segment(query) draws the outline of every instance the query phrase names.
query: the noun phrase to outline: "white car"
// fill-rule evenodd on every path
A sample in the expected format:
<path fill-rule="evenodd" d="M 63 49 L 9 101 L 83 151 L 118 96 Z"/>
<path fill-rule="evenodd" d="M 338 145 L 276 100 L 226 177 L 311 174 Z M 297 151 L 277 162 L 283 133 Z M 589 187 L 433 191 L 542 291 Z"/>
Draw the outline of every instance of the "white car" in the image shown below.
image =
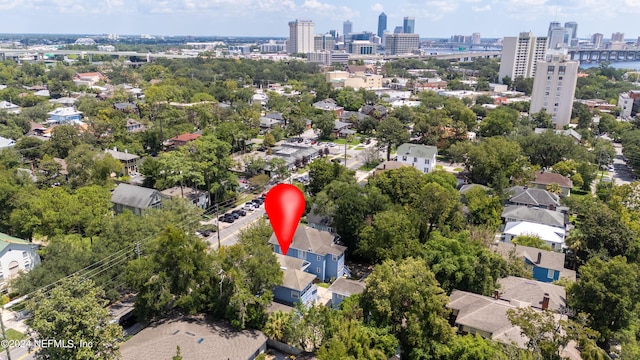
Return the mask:
<path fill-rule="evenodd" d="M 242 208 L 243 210 L 254 211 L 256 209 L 254 205 L 249 203 L 246 203 Z"/>

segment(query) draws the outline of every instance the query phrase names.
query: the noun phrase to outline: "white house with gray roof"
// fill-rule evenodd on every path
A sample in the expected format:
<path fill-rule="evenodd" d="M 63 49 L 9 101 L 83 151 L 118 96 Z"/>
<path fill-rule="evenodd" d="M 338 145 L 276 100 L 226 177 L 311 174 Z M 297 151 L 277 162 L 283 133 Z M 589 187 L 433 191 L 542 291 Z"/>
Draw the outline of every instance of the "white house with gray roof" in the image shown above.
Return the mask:
<path fill-rule="evenodd" d="M 424 173 L 432 172 L 435 168 L 436 164 L 436 159 L 438 152 L 437 147 L 417 144 L 406 143 L 399 146 L 397 150 L 397 161 L 416 168 Z"/>
<path fill-rule="evenodd" d="M 0 288 L 6 288 L 8 282 L 17 276 L 21 272 L 30 270 L 40 263 L 40 258 L 36 250 L 39 246 L 28 241 L 13 237 L 0 232 Z"/>
<path fill-rule="evenodd" d="M 116 213 L 121 213 L 127 210 L 129 210 L 136 215 L 142 215 L 146 209 L 153 208 L 159 208 L 162 203 L 162 196 L 160 192 L 156 190 L 128 184 L 124 183 L 120 183 L 112 193 L 111 201 L 114 205 L 114 209 Z"/>

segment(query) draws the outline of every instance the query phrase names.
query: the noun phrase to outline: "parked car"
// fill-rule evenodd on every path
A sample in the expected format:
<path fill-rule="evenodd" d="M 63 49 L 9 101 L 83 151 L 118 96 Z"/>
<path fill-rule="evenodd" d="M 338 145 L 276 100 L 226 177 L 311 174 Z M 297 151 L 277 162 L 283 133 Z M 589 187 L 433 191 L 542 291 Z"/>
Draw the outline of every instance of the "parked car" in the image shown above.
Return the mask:
<path fill-rule="evenodd" d="M 222 220 L 223 222 L 232 223 L 236 220 L 235 219 L 233 216 L 228 216 L 226 213 L 224 217 L 223 215 L 223 220 Z"/>
<path fill-rule="evenodd" d="M 615 170 L 614 166 L 612 165 L 610 165 L 608 169 L 609 172 L 614 172 Z"/>
<path fill-rule="evenodd" d="M 246 211 L 241 209 L 236 209 L 238 210 L 233 210 L 232 213 L 234 213 L 240 216 L 246 216 Z"/>
<path fill-rule="evenodd" d="M 230 212 L 232 213 L 225 214 L 231 217 L 235 220 L 239 219 L 240 215 L 234 212 Z"/>
<path fill-rule="evenodd" d="M 254 203 L 255 207 L 258 207 L 264 203 L 264 199 L 260 198 L 257 198 L 250 201 Z"/>
<path fill-rule="evenodd" d="M 251 202 L 247 202 L 242 208 L 243 210 L 252 211 L 256 209 L 255 204 Z"/>

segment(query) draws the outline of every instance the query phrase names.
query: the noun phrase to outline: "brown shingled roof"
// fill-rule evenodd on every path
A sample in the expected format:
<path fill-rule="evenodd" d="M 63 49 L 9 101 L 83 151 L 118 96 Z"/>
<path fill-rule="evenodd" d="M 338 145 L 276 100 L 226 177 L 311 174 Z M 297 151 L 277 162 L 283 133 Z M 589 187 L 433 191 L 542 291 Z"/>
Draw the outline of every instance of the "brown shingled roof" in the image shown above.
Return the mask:
<path fill-rule="evenodd" d="M 535 179 L 532 183 L 536 184 L 549 185 L 554 183 L 559 185 L 563 187 L 567 187 L 572 188 L 572 182 L 569 178 L 556 173 L 548 172 L 536 172 Z"/>

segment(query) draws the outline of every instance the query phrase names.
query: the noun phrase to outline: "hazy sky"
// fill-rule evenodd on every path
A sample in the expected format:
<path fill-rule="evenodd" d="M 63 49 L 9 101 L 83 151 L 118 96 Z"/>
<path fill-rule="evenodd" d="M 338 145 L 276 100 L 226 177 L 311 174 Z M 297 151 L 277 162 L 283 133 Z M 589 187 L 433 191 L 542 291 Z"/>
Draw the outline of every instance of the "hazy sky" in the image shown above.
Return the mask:
<path fill-rule="evenodd" d="M 288 36 L 287 22 L 297 18 L 314 20 L 316 33 L 325 33 L 332 29 L 342 30 L 343 21 L 352 20 L 354 31 L 376 31 L 378 16 L 382 10 L 387 14 L 389 31 L 401 24 L 403 16 L 413 16 L 416 20 L 415 30 L 422 37 L 448 37 L 455 34 L 469 35 L 479 31 L 483 37 L 515 36 L 518 32 L 530 30 L 539 35 L 545 35 L 550 21 L 576 21 L 578 25 L 578 37 L 587 37 L 596 32 L 603 33 L 605 38 L 610 37 L 612 32 L 624 32 L 627 39 L 637 38 L 640 34 L 636 25 L 640 9 L 640 0 L 371 0 L 115 0 L 0 0 L 0 33 L 107 33 L 130 34 L 247 36 Z"/>

